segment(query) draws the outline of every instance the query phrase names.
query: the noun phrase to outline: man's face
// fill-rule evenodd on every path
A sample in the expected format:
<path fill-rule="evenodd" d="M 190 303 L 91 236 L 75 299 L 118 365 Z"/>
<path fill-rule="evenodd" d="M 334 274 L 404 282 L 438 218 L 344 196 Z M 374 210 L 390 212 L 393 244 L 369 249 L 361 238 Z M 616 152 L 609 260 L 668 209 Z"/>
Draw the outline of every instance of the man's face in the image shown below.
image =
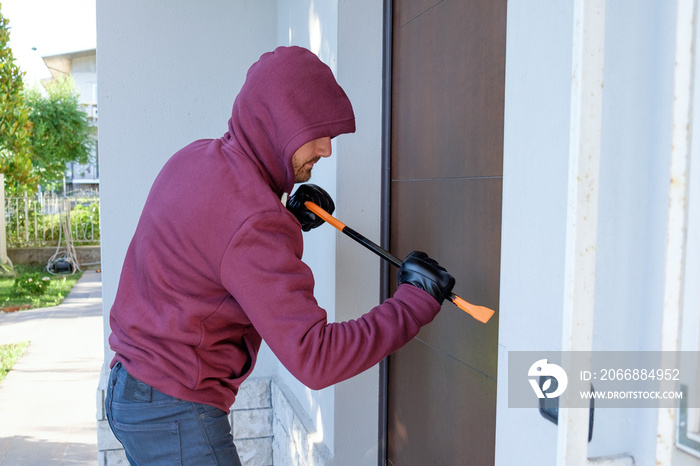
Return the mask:
<path fill-rule="evenodd" d="M 311 176 L 311 171 L 315 163 L 319 161 L 321 157 L 328 157 L 332 154 L 331 137 L 322 137 L 308 142 L 300 147 L 292 156 L 292 163 L 295 175 L 295 183 L 307 182 Z"/>

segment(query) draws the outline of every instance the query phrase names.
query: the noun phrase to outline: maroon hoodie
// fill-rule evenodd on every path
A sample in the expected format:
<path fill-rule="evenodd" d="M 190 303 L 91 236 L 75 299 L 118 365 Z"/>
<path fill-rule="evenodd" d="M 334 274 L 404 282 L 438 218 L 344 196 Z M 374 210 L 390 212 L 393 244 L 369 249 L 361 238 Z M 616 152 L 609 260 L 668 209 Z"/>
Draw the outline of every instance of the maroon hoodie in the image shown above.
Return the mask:
<path fill-rule="evenodd" d="M 298 47 L 282 47 L 264 55 L 250 69 L 245 83 L 235 101 L 227 133 L 220 139 L 195 141 L 175 154 L 165 165 L 153 184 L 126 256 L 115 301 L 110 313 L 110 345 L 116 354 L 112 366 L 119 360 L 130 374 L 162 392 L 181 399 L 212 405 L 228 412 L 241 383 L 251 374 L 263 338 L 289 371 L 309 388 L 318 389 L 340 382 L 367 369 L 414 337 L 439 312 L 439 305 L 428 293 L 409 285 L 401 285 L 393 297 L 352 322 L 330 323 L 313 296 L 314 280 L 311 271 L 302 261 L 303 240 L 300 225 L 279 198 L 293 189 L 292 155 L 304 143 L 322 137 L 331 137 L 355 131 L 353 110 L 347 97 L 336 82 L 330 69 L 309 51 Z"/>

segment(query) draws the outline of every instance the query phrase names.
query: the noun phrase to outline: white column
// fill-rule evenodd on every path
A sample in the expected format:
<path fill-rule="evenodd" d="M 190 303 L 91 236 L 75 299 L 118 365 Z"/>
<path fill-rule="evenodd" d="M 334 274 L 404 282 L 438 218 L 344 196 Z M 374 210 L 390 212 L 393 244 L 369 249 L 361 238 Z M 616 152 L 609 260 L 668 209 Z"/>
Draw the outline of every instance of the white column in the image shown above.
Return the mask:
<path fill-rule="evenodd" d="M 677 0 L 674 84 L 674 94 L 672 123 L 668 214 L 667 223 L 664 291 L 661 347 L 661 351 L 678 351 L 680 347 L 680 333 L 682 317 L 682 300 L 684 275 L 686 242 L 688 182 L 691 141 L 694 57 L 696 0 Z M 677 416 L 677 408 L 664 408 L 659 410 L 657 429 L 657 441 L 656 456 L 657 464 L 672 464 Z"/>
<path fill-rule="evenodd" d="M 568 195 L 565 270 L 565 288 L 562 336 L 562 352 L 591 351 L 593 342 L 599 186 L 604 78 L 605 20 L 606 0 L 576 0 L 574 4 L 572 54 L 572 74 Z M 618 465 L 634 463 L 630 457 L 588 459 L 589 410 L 585 408 L 572 408 L 573 397 L 571 392 L 565 392 L 559 400 L 557 464 L 561 466 L 572 466 L 594 464 Z M 590 370 L 590 357 L 586 368 L 582 366 L 580 370 Z"/>

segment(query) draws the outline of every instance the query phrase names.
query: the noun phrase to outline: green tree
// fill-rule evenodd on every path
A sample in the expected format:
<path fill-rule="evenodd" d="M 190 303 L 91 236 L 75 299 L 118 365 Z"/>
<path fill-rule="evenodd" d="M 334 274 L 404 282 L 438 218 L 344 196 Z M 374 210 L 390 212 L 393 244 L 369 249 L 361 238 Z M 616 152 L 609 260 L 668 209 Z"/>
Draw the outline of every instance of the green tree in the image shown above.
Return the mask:
<path fill-rule="evenodd" d="M 29 110 L 29 117 L 32 124 L 31 141 L 33 171 L 42 186 L 48 186 L 62 181 L 68 163 L 77 163 L 84 164 L 90 161 L 95 141 L 95 128 L 90 125 L 87 113 L 81 108 L 73 81 L 70 77 L 66 76 L 46 85 L 46 93 L 42 93 L 37 86 L 25 92 L 25 97 Z"/>
<path fill-rule="evenodd" d="M 4 173 L 8 192 L 12 193 L 21 190 L 23 186 L 30 186 L 36 184 L 36 179 L 32 171 L 31 160 L 31 144 L 30 140 L 31 124 L 27 108 L 24 101 L 23 90 L 23 73 L 15 63 L 12 51 L 8 45 L 10 34 L 9 20 L 3 16 L 0 10 L 0 173 Z"/>

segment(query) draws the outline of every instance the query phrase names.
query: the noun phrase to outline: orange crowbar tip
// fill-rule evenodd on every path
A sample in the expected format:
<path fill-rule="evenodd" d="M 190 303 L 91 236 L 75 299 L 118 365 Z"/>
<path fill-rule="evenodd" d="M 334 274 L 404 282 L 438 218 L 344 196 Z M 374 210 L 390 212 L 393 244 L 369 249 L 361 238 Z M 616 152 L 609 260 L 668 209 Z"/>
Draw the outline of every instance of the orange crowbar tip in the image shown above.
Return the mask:
<path fill-rule="evenodd" d="M 354 230 L 350 228 L 327 212 L 319 206 L 311 201 L 306 201 L 305 205 L 310 211 L 326 222 L 386 260 L 398 267 L 401 266 L 402 261 L 397 258 L 387 251 Z M 485 323 L 493 316 L 494 311 L 486 307 L 474 305 L 452 293 L 447 299 L 480 322 Z"/>

